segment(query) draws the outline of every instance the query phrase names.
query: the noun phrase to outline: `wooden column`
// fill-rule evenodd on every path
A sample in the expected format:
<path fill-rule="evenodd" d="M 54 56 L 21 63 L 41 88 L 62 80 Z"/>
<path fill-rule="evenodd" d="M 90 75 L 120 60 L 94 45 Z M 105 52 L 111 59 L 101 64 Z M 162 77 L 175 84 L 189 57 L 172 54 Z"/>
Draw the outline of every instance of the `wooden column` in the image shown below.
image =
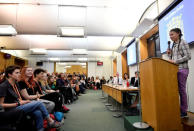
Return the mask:
<path fill-rule="evenodd" d="M 88 78 L 88 62 L 86 62 L 86 75 Z"/>
<path fill-rule="evenodd" d="M 127 63 L 127 50 L 126 50 L 121 54 L 122 66 L 122 74 L 123 78 L 125 73 L 129 74 L 129 69 Z"/>
<path fill-rule="evenodd" d="M 113 61 L 113 76 L 116 76 L 117 70 L 117 61 L 116 57 Z"/>
<path fill-rule="evenodd" d="M 54 62 L 54 73 L 56 73 L 56 62 Z"/>

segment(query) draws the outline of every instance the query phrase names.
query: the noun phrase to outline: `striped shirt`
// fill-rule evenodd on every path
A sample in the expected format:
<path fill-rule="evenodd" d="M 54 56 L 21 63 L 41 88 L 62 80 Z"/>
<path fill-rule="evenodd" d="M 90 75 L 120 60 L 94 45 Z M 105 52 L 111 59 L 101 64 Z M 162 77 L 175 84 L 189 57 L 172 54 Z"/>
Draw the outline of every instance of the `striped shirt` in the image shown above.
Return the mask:
<path fill-rule="evenodd" d="M 188 69 L 188 60 L 192 59 L 191 58 L 191 54 L 189 48 L 189 44 L 188 46 L 187 42 L 182 39 L 181 40 L 179 44 L 175 43 L 173 44 L 171 57 L 174 62 L 179 65 L 179 69 Z"/>

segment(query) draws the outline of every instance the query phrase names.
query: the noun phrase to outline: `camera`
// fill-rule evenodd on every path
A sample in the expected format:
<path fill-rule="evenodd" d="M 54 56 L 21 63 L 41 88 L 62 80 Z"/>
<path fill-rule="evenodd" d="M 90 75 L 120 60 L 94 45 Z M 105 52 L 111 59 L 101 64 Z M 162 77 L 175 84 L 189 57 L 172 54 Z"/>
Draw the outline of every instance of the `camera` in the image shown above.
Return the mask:
<path fill-rule="evenodd" d="M 5 46 L 1 46 L 0 49 L 2 50 L 6 48 Z"/>

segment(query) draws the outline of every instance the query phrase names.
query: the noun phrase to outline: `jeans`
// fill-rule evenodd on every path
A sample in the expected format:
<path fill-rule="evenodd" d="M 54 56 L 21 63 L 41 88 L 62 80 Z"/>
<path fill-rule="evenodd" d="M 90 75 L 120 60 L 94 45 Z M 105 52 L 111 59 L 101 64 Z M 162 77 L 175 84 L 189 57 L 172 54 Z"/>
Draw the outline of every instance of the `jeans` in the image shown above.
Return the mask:
<path fill-rule="evenodd" d="M 48 112 L 42 102 L 36 101 L 32 101 L 32 102 L 16 107 L 16 109 L 18 109 L 23 110 L 25 114 L 30 114 L 30 115 L 32 114 L 35 118 L 36 123 L 36 127 L 38 130 L 43 129 L 43 120 L 44 118 L 48 118 L 49 116 Z"/>
<path fill-rule="evenodd" d="M 181 113 L 186 113 L 188 108 L 187 100 L 186 87 L 186 83 L 189 72 L 189 69 L 179 69 L 178 74 L 178 86 L 180 98 L 181 109 Z"/>
<path fill-rule="evenodd" d="M 54 102 L 42 99 L 39 99 L 39 101 L 43 103 L 49 113 L 52 113 L 55 107 L 55 103 Z"/>

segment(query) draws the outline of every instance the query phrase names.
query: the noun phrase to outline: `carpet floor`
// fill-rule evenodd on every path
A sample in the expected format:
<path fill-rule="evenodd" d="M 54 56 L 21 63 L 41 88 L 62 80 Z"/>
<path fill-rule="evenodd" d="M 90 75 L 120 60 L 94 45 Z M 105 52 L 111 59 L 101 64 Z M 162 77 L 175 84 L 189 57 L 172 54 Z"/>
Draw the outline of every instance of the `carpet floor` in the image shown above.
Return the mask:
<path fill-rule="evenodd" d="M 79 99 L 70 105 L 67 105 L 68 108 L 70 108 L 70 112 L 65 114 L 66 118 L 64 122 L 64 124 L 60 129 L 60 131 L 126 131 L 124 127 L 124 121 L 122 117 L 120 118 L 114 118 L 112 115 L 115 113 L 113 112 L 108 111 L 104 105 L 103 100 L 100 99 L 101 95 L 101 90 L 87 90 L 87 93 L 80 96 L 79 95 Z"/>

